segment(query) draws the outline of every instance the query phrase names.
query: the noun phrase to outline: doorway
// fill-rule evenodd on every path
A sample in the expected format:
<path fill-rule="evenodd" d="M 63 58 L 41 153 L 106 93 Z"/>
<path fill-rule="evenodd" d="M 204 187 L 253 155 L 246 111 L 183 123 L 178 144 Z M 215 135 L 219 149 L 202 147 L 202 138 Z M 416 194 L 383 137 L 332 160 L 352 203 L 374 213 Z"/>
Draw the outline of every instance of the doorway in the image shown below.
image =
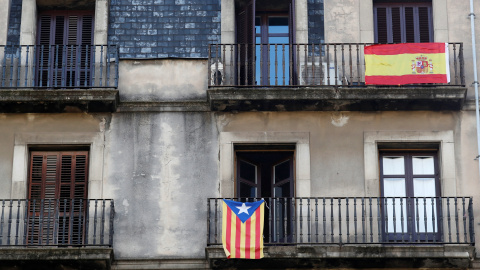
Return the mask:
<path fill-rule="evenodd" d="M 265 224 L 264 234 L 266 242 L 275 243 L 289 243 L 293 241 L 295 204 L 294 196 L 295 192 L 294 187 L 294 167 L 295 153 L 294 146 L 287 145 L 277 148 L 267 147 L 263 148 L 247 147 L 243 148 L 239 147 L 235 150 L 236 164 L 236 195 L 239 200 L 250 201 L 261 198 L 265 199 L 267 208 L 265 212 Z"/>

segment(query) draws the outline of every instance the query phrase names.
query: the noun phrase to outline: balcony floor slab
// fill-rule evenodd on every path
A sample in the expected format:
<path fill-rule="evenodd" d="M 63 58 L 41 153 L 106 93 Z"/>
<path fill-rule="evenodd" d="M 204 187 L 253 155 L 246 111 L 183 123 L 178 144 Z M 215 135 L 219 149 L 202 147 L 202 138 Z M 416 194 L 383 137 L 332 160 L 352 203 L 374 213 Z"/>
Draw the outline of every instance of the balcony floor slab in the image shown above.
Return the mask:
<path fill-rule="evenodd" d="M 279 87 L 257 88 L 224 87 L 210 88 L 207 93 L 212 111 L 347 111 L 376 111 L 409 110 L 460 110 L 463 106 L 467 88 L 460 86 L 414 86 L 392 87 L 343 87 L 326 86 L 322 87 Z"/>
<path fill-rule="evenodd" d="M 263 266 L 283 268 L 420 268 L 469 268 L 475 254 L 474 246 L 468 245 L 411 245 L 407 244 L 403 245 L 382 245 L 378 244 L 366 245 L 355 245 L 351 244 L 343 245 L 305 245 L 283 246 L 267 246 L 264 251 L 265 255 L 264 259 L 258 260 L 227 259 L 221 246 L 212 246 L 206 248 L 206 255 L 211 267 L 216 269 L 229 268 L 233 267 L 247 269 L 252 267 L 259 268 Z"/>
<path fill-rule="evenodd" d="M 119 100 L 119 90 L 110 88 L 93 88 L 88 89 L 0 89 L 0 113 L 49 113 L 72 112 L 114 112 L 118 106 Z"/>

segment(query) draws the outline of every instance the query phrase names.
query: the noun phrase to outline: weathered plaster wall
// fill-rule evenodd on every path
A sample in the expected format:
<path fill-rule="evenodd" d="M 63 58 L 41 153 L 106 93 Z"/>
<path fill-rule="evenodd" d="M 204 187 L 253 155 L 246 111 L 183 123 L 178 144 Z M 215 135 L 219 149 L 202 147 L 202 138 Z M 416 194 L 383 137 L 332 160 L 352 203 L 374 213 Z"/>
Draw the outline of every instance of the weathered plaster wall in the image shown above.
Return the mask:
<path fill-rule="evenodd" d="M 211 113 L 135 113 L 127 114 L 122 113 L 114 115 L 108 135 L 107 179 L 106 194 L 115 199 L 116 209 L 114 248 L 116 258 L 123 259 L 128 258 L 203 257 L 206 244 L 205 230 L 207 198 L 219 196 L 217 175 L 218 161 L 218 146 L 215 120 Z"/>
<path fill-rule="evenodd" d="M 208 74 L 207 64 L 207 60 L 183 60 L 177 59 L 173 60 L 161 59 L 156 60 L 121 60 L 119 68 L 120 78 L 119 83 L 120 97 L 121 101 L 152 101 L 193 100 L 206 99 L 207 78 Z"/>

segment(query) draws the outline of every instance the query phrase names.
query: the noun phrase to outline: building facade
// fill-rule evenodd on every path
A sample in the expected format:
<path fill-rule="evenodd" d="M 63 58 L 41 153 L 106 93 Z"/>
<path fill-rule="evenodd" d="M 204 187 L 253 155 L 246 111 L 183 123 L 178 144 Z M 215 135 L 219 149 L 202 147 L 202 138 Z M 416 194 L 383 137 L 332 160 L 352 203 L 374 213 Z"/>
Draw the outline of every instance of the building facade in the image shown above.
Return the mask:
<path fill-rule="evenodd" d="M 145 269 L 382 268 L 480 268 L 476 251 L 475 220 L 480 220 L 480 182 L 477 147 L 470 1 L 442 0 L 393 1 L 383 0 L 87 0 L 0 0 L 0 85 L 0 269 Z M 422 43 L 427 42 L 448 43 L 450 82 L 442 84 L 389 85 L 365 85 L 364 46 L 380 43 Z M 243 200 L 265 199 L 267 204 L 264 230 L 265 258 L 260 260 L 226 259 L 221 243 L 222 197 Z M 480 41 L 479 24 L 473 36 Z M 480 4 L 475 3 L 474 13 L 480 14 Z"/>

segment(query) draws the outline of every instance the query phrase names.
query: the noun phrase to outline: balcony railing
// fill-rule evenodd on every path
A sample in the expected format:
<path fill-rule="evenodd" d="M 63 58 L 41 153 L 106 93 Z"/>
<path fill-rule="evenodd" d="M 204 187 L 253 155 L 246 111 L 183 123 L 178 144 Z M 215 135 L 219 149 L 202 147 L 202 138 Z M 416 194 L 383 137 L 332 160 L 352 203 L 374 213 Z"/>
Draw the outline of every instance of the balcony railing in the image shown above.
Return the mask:
<path fill-rule="evenodd" d="M 79 247 L 92 246 L 112 246 L 113 242 L 113 233 L 114 205 L 113 200 L 107 199 L 33 199 L 29 200 L 25 199 L 0 200 L 0 247 L 5 246 L 75 246 Z"/>
<path fill-rule="evenodd" d="M 364 47 L 373 44 L 347 43 L 337 43 L 325 44 L 209 44 L 208 71 L 208 87 L 243 87 L 328 86 L 359 87 L 365 85 L 365 74 Z M 465 80 L 463 50 L 463 43 L 449 43 L 449 53 L 450 83 L 436 85 L 465 86 Z"/>
<path fill-rule="evenodd" d="M 113 88 L 117 88 L 118 84 L 118 50 L 116 46 L 112 45 L 34 45 L 8 46 L 0 45 L 0 88 Z"/>
<path fill-rule="evenodd" d="M 473 206 L 472 197 L 344 197 L 321 198 L 265 198 L 266 204 L 264 226 L 264 244 L 270 245 L 309 244 L 315 245 L 328 244 L 392 244 L 396 243 L 405 244 L 462 244 L 473 245 L 475 241 L 474 228 Z M 209 198 L 208 202 L 207 233 L 207 245 L 221 245 L 222 227 L 222 198 Z M 249 197 L 248 201 L 258 200 Z"/>

